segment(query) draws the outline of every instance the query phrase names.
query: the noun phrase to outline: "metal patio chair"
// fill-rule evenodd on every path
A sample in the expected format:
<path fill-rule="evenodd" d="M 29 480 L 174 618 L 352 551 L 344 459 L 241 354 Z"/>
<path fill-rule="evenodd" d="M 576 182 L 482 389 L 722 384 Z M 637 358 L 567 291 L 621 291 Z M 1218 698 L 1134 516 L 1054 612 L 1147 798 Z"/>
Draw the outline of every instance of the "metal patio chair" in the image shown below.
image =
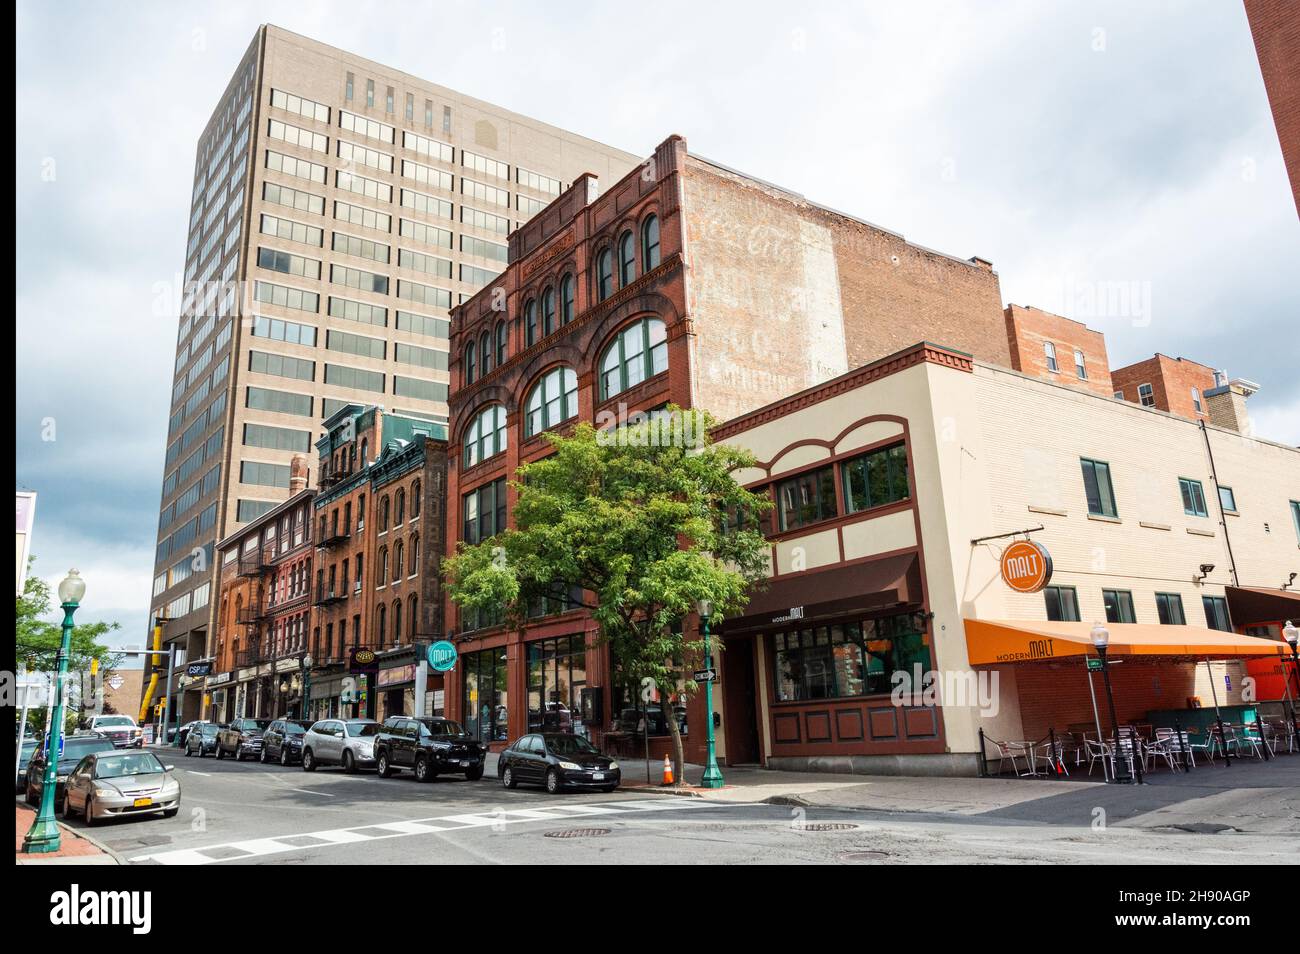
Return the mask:
<path fill-rule="evenodd" d="M 985 735 L 985 741 L 994 747 L 1000 759 L 998 774 L 1000 776 L 1007 761 L 1011 762 L 1013 771 L 1018 777 L 1032 773 L 1032 753 L 1026 751 L 1022 745 L 1014 744 L 994 739 Z M 1020 772 L 1017 759 L 1024 758 L 1026 765 L 1026 772 Z"/>

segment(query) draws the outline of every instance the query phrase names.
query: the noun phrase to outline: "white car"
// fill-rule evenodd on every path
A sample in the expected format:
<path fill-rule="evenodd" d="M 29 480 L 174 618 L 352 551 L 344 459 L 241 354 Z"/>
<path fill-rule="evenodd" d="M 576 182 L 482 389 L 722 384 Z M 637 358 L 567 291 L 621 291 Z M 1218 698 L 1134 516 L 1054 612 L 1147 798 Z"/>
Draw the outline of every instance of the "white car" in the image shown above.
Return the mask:
<path fill-rule="evenodd" d="M 375 764 L 374 741 L 381 728 L 380 722 L 370 719 L 351 719 L 333 718 L 316 721 L 307 731 L 302 742 L 302 766 L 305 771 L 314 771 L 318 765 L 340 764 L 347 772 L 353 772 L 360 768 L 371 768 Z"/>
<path fill-rule="evenodd" d="M 130 716 L 117 714 L 104 714 L 91 716 L 85 727 L 90 731 L 101 734 L 110 739 L 116 748 L 141 748 L 143 744 L 143 731 Z"/>

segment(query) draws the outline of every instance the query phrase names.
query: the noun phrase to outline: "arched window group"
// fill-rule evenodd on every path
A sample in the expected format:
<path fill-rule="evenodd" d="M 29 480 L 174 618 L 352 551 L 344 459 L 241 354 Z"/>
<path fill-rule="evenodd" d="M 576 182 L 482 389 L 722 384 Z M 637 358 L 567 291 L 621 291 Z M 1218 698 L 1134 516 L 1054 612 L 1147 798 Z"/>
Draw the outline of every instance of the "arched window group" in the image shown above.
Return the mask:
<path fill-rule="evenodd" d="M 665 324 L 659 318 L 646 317 L 628 326 L 618 333 L 602 356 L 599 365 L 599 388 L 600 400 L 604 400 L 667 370 L 668 364 Z"/>
<path fill-rule="evenodd" d="M 577 413 L 577 384 L 576 373 L 570 367 L 560 366 L 546 373 L 534 386 L 527 396 L 525 404 L 525 436 L 532 436 L 574 417 Z"/>
<path fill-rule="evenodd" d="M 470 467 L 507 449 L 506 412 L 502 405 L 492 405 L 480 411 L 472 421 L 464 436 L 464 465 Z"/>

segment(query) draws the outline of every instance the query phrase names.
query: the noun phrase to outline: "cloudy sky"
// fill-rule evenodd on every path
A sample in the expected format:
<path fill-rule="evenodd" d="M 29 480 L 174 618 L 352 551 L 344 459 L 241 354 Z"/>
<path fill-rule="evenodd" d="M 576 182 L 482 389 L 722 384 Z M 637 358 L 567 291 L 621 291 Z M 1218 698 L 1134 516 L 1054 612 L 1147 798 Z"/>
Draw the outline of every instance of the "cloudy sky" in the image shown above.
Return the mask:
<path fill-rule="evenodd" d="M 102 2 L 19 2 L 17 14 L 17 485 L 40 493 L 34 542 L 38 574 L 54 580 L 75 563 L 89 582 L 84 617 L 120 620 L 125 642 L 140 643 L 147 620 L 176 323 L 176 313 L 157 305 L 157 286 L 182 270 L 196 139 L 259 23 L 265 20 L 641 155 L 672 133 L 684 134 L 692 150 L 963 258 L 978 255 L 995 263 L 1006 302 L 1033 304 L 1078 318 L 1106 332 L 1112 367 L 1162 351 L 1226 369 L 1263 385 L 1251 404 L 1259 435 L 1300 444 L 1299 301 L 1293 274 L 1300 259 L 1300 230 L 1244 11 L 1238 2 L 791 3 L 786 2 L 614 4 L 548 3 Z M 1133 288 L 1137 305 L 1116 316 L 1090 305 L 1091 291 Z"/>

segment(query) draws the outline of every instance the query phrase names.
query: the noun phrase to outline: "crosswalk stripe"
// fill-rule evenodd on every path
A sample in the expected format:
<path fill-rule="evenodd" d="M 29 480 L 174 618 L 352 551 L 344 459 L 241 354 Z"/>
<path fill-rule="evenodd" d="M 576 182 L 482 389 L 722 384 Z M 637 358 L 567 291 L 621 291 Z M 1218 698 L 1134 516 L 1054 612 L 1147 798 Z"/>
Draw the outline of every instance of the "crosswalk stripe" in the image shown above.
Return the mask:
<path fill-rule="evenodd" d="M 668 811 L 709 806 L 701 801 L 683 798 L 654 798 L 603 803 L 567 805 L 550 805 L 543 808 L 520 808 L 378 823 L 347 828 L 305 832 L 144 854 L 129 858 L 131 862 L 151 861 L 165 865 L 203 865 L 229 860 L 245 860 L 266 855 L 304 850 L 307 846 L 291 842 L 312 839 L 324 846 L 349 844 L 424 834 L 535 821 L 562 821 L 583 816 L 633 814 L 639 812 Z"/>

